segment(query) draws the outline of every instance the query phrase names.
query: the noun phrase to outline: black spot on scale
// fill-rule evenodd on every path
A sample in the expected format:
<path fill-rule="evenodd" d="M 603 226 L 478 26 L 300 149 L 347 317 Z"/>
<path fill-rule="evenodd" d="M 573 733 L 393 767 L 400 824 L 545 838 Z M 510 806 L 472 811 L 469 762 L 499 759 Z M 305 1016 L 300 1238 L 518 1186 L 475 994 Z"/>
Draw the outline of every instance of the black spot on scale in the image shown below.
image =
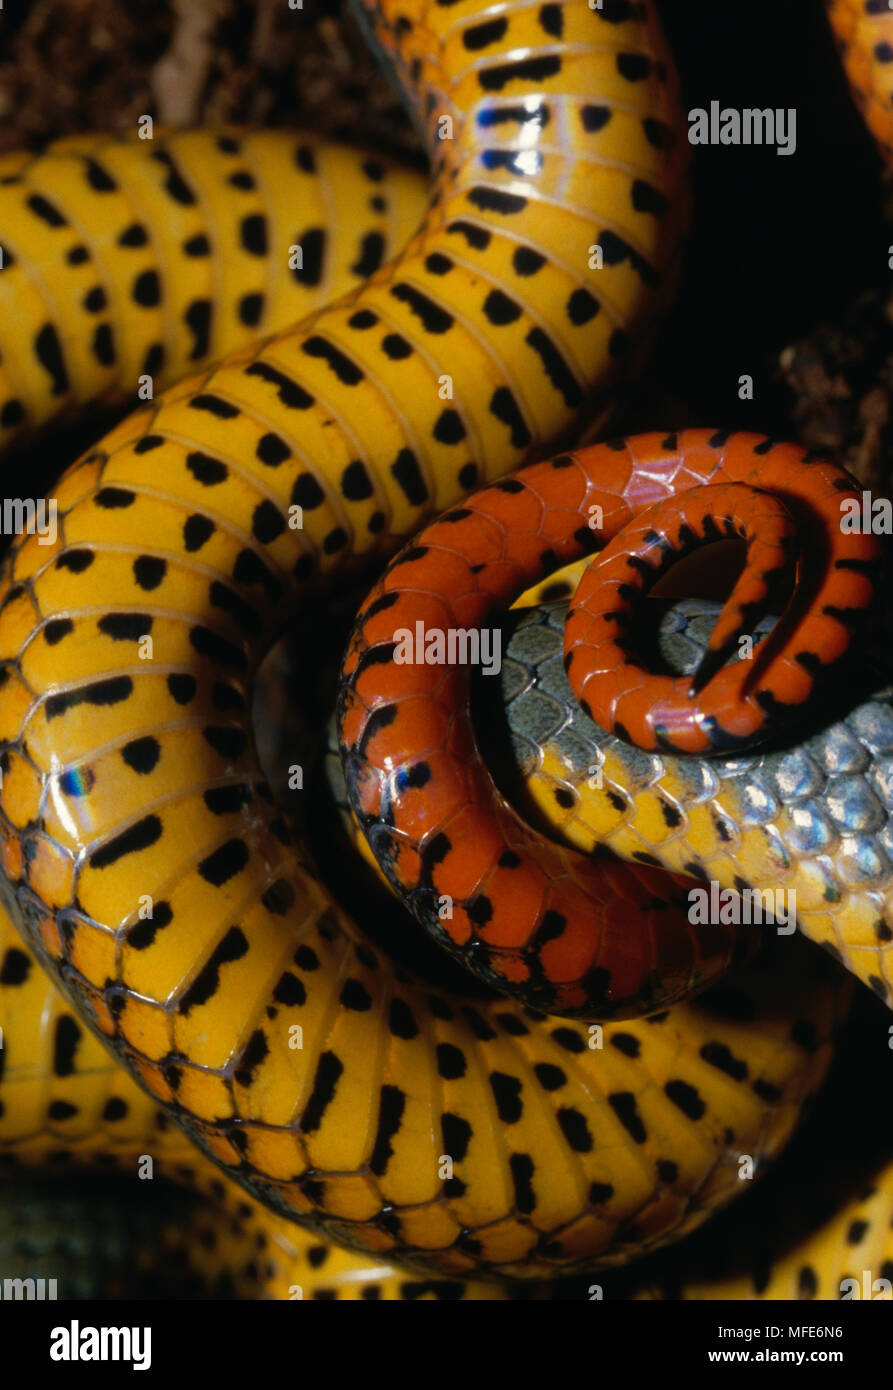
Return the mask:
<path fill-rule="evenodd" d="M 166 680 L 170 694 L 177 704 L 182 705 L 188 704 L 195 696 L 197 685 L 195 678 L 187 673 L 171 673 Z"/>
<path fill-rule="evenodd" d="M 47 1114 L 50 1119 L 59 1121 L 71 1118 L 78 1113 L 78 1108 L 74 1105 L 62 1100 L 53 1100 L 48 1107 Z"/>
<path fill-rule="evenodd" d="M 256 327 L 262 318 L 264 307 L 264 294 L 257 292 L 250 292 L 241 297 L 238 306 L 238 315 L 241 322 L 250 327 Z"/>
<path fill-rule="evenodd" d="M 660 277 L 653 267 L 623 238 L 607 228 L 600 233 L 599 239 L 604 265 L 614 266 L 628 259 L 630 264 L 645 284 L 654 289 L 659 283 Z"/>
<path fill-rule="evenodd" d="M 120 703 L 129 698 L 133 691 L 133 680 L 128 676 L 120 676 L 93 683 L 76 690 L 67 691 L 48 697 L 45 707 L 47 721 L 66 713 L 71 709 L 84 703 L 102 707 Z"/>
<path fill-rule="evenodd" d="M 164 187 L 167 194 L 175 201 L 184 206 L 190 206 L 195 205 L 196 201 L 195 195 L 183 178 L 171 155 L 165 150 L 158 150 L 151 156 L 165 166 L 168 172 Z"/>
<path fill-rule="evenodd" d="M 560 1107 L 556 1113 L 559 1125 L 570 1148 L 576 1152 L 586 1153 L 591 1152 L 594 1146 L 594 1142 L 586 1120 L 582 1113 L 573 1107 Z"/>
<path fill-rule="evenodd" d="M 459 234 L 463 235 L 468 245 L 474 249 L 483 250 L 489 246 L 492 234 L 487 229 L 460 219 L 447 224 L 447 234 Z"/>
<path fill-rule="evenodd" d="M 203 794 L 203 799 L 208 810 L 214 815 L 219 816 L 238 813 L 246 805 L 250 804 L 253 799 L 253 792 L 246 782 L 219 787 L 207 788 Z"/>
<path fill-rule="evenodd" d="M 570 296 L 567 302 L 566 310 L 569 321 L 576 326 L 580 326 L 592 320 L 600 311 L 600 303 L 587 289 L 576 289 Z"/>
<path fill-rule="evenodd" d="M 50 227 L 57 228 L 69 225 L 67 219 L 48 199 L 39 194 L 32 194 L 27 200 L 27 206 L 31 212 Z"/>
<path fill-rule="evenodd" d="M 245 170 L 239 170 L 229 175 L 227 180 L 229 185 L 241 191 L 252 191 L 256 186 L 255 179 L 249 171 Z"/>
<path fill-rule="evenodd" d="M 191 258 L 204 257 L 210 255 L 211 246 L 208 237 L 204 234 L 198 234 L 184 241 L 182 248 L 185 255 Z"/>
<path fill-rule="evenodd" d="M 610 122 L 612 115 L 611 109 L 604 105 L 586 104 L 581 108 L 580 117 L 583 128 L 587 133 L 595 133 L 602 129 Z"/>
<path fill-rule="evenodd" d="M 370 231 L 361 238 L 359 254 L 351 267 L 352 272 L 362 278 L 367 278 L 377 271 L 383 263 L 385 250 L 385 240 L 382 234 L 376 231 Z"/>
<path fill-rule="evenodd" d="M 276 603 L 282 597 L 283 583 L 268 568 L 254 550 L 245 548 L 240 552 L 233 567 L 233 577 L 237 582 L 250 587 L 261 585 L 271 602 Z"/>
<path fill-rule="evenodd" d="M 43 636 L 46 643 L 51 646 L 57 645 L 63 638 L 74 631 L 74 624 L 70 619 L 60 618 L 47 622 L 43 630 Z"/>
<path fill-rule="evenodd" d="M 95 357 L 102 366 L 112 366 L 116 359 L 113 333 L 110 324 L 104 323 L 97 326 L 93 338 L 91 346 Z"/>
<path fill-rule="evenodd" d="M 95 558 L 94 551 L 79 549 L 65 552 L 56 559 L 56 568 L 64 569 L 77 574 L 84 572 L 93 562 Z"/>
<path fill-rule="evenodd" d="M 342 1062 L 334 1052 L 326 1051 L 321 1054 L 318 1062 L 311 1094 L 300 1121 L 302 1132 L 313 1133 L 319 1129 L 328 1107 L 334 1098 L 338 1082 L 344 1070 Z"/>
<path fill-rule="evenodd" d="M 82 264 L 90 259 L 90 253 L 88 248 L 81 244 L 71 248 L 66 255 L 66 259 L 69 264 L 74 265 Z M 11 263 L 7 258 L 7 264 Z"/>
<path fill-rule="evenodd" d="M 117 863 L 121 858 L 138 853 L 153 846 L 161 839 L 163 831 L 162 823 L 159 817 L 153 814 L 145 817 L 120 834 L 98 847 L 90 856 L 89 861 L 92 869 L 100 870 Z"/>
<path fill-rule="evenodd" d="M 453 1010 L 443 997 L 437 994 L 431 993 L 426 993 L 425 998 L 434 1017 L 442 1021 L 451 1021 L 454 1016 Z"/>
<path fill-rule="evenodd" d="M 429 492 L 416 457 L 412 450 L 403 447 L 391 467 L 391 474 L 401 488 L 410 504 L 414 506 L 420 506 L 429 498 Z"/>
<path fill-rule="evenodd" d="M 863 1241 L 870 1227 L 870 1223 L 864 1219 L 853 1220 L 847 1230 L 846 1240 L 849 1245 L 858 1245 Z"/>
<path fill-rule="evenodd" d="M 85 295 L 82 302 L 85 310 L 90 313 L 99 313 L 107 307 L 107 298 L 104 289 L 100 286 L 95 286 L 88 291 Z"/>
<path fill-rule="evenodd" d="M 286 521 L 284 516 L 271 500 L 266 499 L 256 507 L 252 517 L 252 535 L 262 544 L 270 544 L 286 530 Z"/>
<path fill-rule="evenodd" d="M 191 360 L 195 361 L 207 355 L 209 348 L 213 305 L 209 299 L 196 299 L 191 302 L 184 313 L 183 319 L 193 336 L 193 346 L 189 356 Z"/>
<path fill-rule="evenodd" d="M 556 38 L 562 38 L 564 29 L 562 5 L 555 3 L 546 3 L 541 6 L 538 17 L 540 26 L 545 33 Z"/>
<path fill-rule="evenodd" d="M 191 397 L 188 402 L 189 409 L 207 412 L 221 419 L 231 419 L 237 417 L 239 413 L 238 407 L 212 393 L 202 392 Z"/>
<path fill-rule="evenodd" d="M 126 765 L 139 775 L 146 775 L 152 772 L 157 765 L 161 755 L 161 747 L 157 739 L 152 736 L 145 736 L 128 742 L 121 750 L 121 756 Z"/>
<path fill-rule="evenodd" d="M 208 518 L 200 514 L 193 514 L 184 522 L 183 530 L 184 546 L 187 552 L 193 553 L 201 548 L 215 531 L 215 524 Z"/>
<path fill-rule="evenodd" d="M 543 55 L 519 61 L 486 68 L 478 72 L 478 81 L 482 90 L 488 92 L 501 91 L 512 82 L 528 82 L 536 84 L 560 73 L 562 65 L 561 58 L 555 55 Z"/>
<path fill-rule="evenodd" d="M 145 950 L 154 943 L 157 932 L 168 926 L 173 919 L 173 914 L 168 902 L 160 901 L 153 904 L 151 917 L 139 921 L 127 931 L 126 940 L 128 946 L 135 950 Z"/>
<path fill-rule="evenodd" d="M 536 1208 L 536 1198 L 532 1184 L 534 1165 L 532 1158 L 527 1153 L 514 1153 L 509 1156 L 509 1166 L 513 1182 L 516 1209 L 523 1214 L 530 1214 Z"/>
<path fill-rule="evenodd" d="M 311 335 L 302 345 L 302 351 L 309 356 L 324 360 L 342 384 L 349 386 L 354 386 L 364 379 L 364 374 L 347 356 L 326 339 L 319 335 Z"/>
<path fill-rule="evenodd" d="M 295 964 L 304 971 L 311 972 L 319 968 L 319 959 L 313 949 L 307 945 L 302 945 L 297 950 L 293 958 Z"/>
<path fill-rule="evenodd" d="M 277 386 L 277 394 L 283 404 L 293 410 L 307 410 L 313 403 L 313 396 L 295 381 L 274 367 L 270 367 L 266 361 L 254 361 L 245 370 L 246 377 L 259 377 L 272 386 Z"/>
<path fill-rule="evenodd" d="M 69 380 L 57 332 L 53 324 L 45 323 L 35 336 L 34 345 L 36 355 L 41 365 L 52 378 L 52 395 L 62 395 L 68 390 Z"/>
<path fill-rule="evenodd" d="M 252 1084 L 254 1073 L 269 1053 L 269 1048 L 265 1035 L 261 1029 L 257 1029 L 251 1036 L 243 1052 L 234 1075 L 235 1083 L 246 1088 Z"/>
<path fill-rule="evenodd" d="M 483 304 L 483 312 L 488 321 L 495 326 L 503 326 L 516 322 L 522 312 L 521 308 L 516 302 L 499 290 L 492 290 L 488 294 Z"/>
<path fill-rule="evenodd" d="M 319 285 L 322 278 L 326 244 L 326 230 L 320 227 L 311 227 L 300 234 L 299 243 L 301 251 L 300 264 L 293 267 L 292 272 L 296 282 L 311 287 Z"/>
<path fill-rule="evenodd" d="M 295 153 L 295 163 L 301 171 L 310 174 L 315 174 L 317 171 L 317 164 L 314 149 L 310 146 L 302 143 L 297 146 Z"/>
<path fill-rule="evenodd" d="M 636 211 L 651 214 L 661 219 L 668 211 L 669 203 L 665 195 L 644 180 L 637 179 L 633 182 L 632 191 L 632 205 Z"/>
<path fill-rule="evenodd" d="M 204 486 L 209 487 L 218 485 L 226 480 L 228 476 L 228 468 L 224 463 L 200 451 L 194 451 L 187 455 L 185 462 L 187 468 L 196 480 Z"/>
<path fill-rule="evenodd" d="M 32 963 L 27 954 L 16 947 L 11 947 L 5 953 L 0 970 L 0 985 L 7 986 L 18 986 L 25 982 L 30 972 Z"/>
<path fill-rule="evenodd" d="M 131 292 L 133 300 L 142 307 L 156 307 L 161 301 L 161 291 L 159 277 L 155 270 L 150 269 L 142 272 L 134 280 Z"/>
<path fill-rule="evenodd" d="M 521 195 L 513 194 L 491 187 L 480 185 L 469 190 L 468 198 L 471 203 L 483 211 L 490 211 L 509 216 L 522 211 L 527 207 L 527 199 Z"/>
<path fill-rule="evenodd" d="M 266 256 L 268 252 L 267 224 L 266 217 L 262 214 L 255 213 L 248 215 L 241 220 L 239 231 L 240 243 L 244 250 L 250 254 L 260 257 Z"/>
<path fill-rule="evenodd" d="M 636 82 L 641 81 L 648 77 L 652 69 L 652 62 L 646 55 L 627 53 L 617 54 L 616 63 L 617 71 L 624 79 L 630 82 Z"/>
<path fill-rule="evenodd" d="M 399 1131 L 405 1107 L 406 1097 L 401 1089 L 393 1085 L 386 1084 L 381 1087 L 378 1126 L 375 1141 L 369 1163 L 370 1171 L 377 1176 L 383 1175 L 393 1154 L 393 1149 L 390 1142 Z"/>
<path fill-rule="evenodd" d="M 508 27 L 508 21 L 502 17 L 497 19 L 472 26 L 464 31 L 462 39 L 463 45 L 468 51 L 477 52 L 498 42 L 504 37 Z"/>
<path fill-rule="evenodd" d="M 197 871 L 202 879 L 215 887 L 220 887 L 241 872 L 249 862 L 250 856 L 248 848 L 240 837 L 232 837 L 214 851 L 198 864 Z"/>
<path fill-rule="evenodd" d="M 260 437 L 256 449 L 256 457 L 268 467 L 279 467 L 291 457 L 291 451 L 288 445 L 275 433 L 269 432 Z"/>
<path fill-rule="evenodd" d="M 706 1105 L 699 1095 L 697 1089 L 685 1081 L 677 1079 L 665 1083 L 664 1090 L 666 1095 L 686 1117 L 694 1121 L 700 1120 L 706 1111 Z"/>
<path fill-rule="evenodd" d="M 497 388 L 494 392 L 489 404 L 490 413 L 509 427 L 511 444 L 516 449 L 524 449 L 530 442 L 532 437 L 523 417 L 519 406 L 512 392 L 507 386 Z"/>
<path fill-rule="evenodd" d="M 400 996 L 392 999 L 389 1011 L 389 1030 L 393 1036 L 409 1041 L 418 1035 L 419 1029 L 412 1011 L 407 1003 Z"/>
<path fill-rule="evenodd" d="M 57 1019 L 54 1035 L 53 1058 L 52 1069 L 55 1076 L 69 1076 L 75 1071 L 75 1054 L 82 1035 L 79 1025 L 70 1015 L 64 1014 Z"/>
<path fill-rule="evenodd" d="M 441 252 L 434 252 L 426 257 L 425 264 L 425 268 L 429 273 L 441 276 L 446 275 L 453 267 L 453 261 Z"/>
<path fill-rule="evenodd" d="M 142 374 L 152 376 L 158 375 L 163 367 L 165 350 L 162 344 L 152 344 L 147 350 L 142 369 Z"/>
<path fill-rule="evenodd" d="M 395 333 L 390 333 L 383 338 L 381 343 L 382 349 L 387 357 L 392 360 L 403 360 L 410 356 L 412 351 L 411 345 L 402 335 Z"/>
<path fill-rule="evenodd" d="M 179 1001 L 178 1012 L 184 1015 L 188 1014 L 192 1008 L 203 1005 L 215 994 L 219 986 L 219 974 L 221 966 L 240 960 L 248 953 L 249 947 L 247 939 L 239 927 L 232 926 L 215 949 L 202 969 Z"/>
<path fill-rule="evenodd" d="M 285 971 L 280 978 L 274 988 L 273 995 L 276 1002 L 287 1007 L 301 1007 L 306 1001 L 307 995 L 306 988 L 301 980 L 290 971 Z"/>
<path fill-rule="evenodd" d="M 498 1116 L 503 1123 L 512 1124 L 519 1122 L 523 1112 L 523 1102 L 521 1097 L 522 1083 L 520 1079 L 502 1072 L 495 1071 L 490 1074 L 489 1079 L 496 1103 Z"/>
<path fill-rule="evenodd" d="M 390 288 L 391 295 L 407 305 L 411 313 L 420 320 L 425 331 L 431 334 L 441 334 L 447 332 L 452 326 L 454 321 L 452 315 L 438 305 L 434 301 L 410 284 L 401 281 Z"/>
<path fill-rule="evenodd" d="M 672 127 L 657 118 L 651 117 L 645 117 L 642 122 L 643 130 L 648 141 L 653 147 L 663 151 L 671 150 L 676 142 L 676 134 Z"/>
<path fill-rule="evenodd" d="M 139 439 L 133 446 L 134 453 L 140 455 L 151 451 L 164 445 L 164 437 L 156 434 L 146 434 Z"/>
<path fill-rule="evenodd" d="M 355 312 L 348 320 L 348 325 L 353 328 L 359 330 L 364 330 L 375 326 L 379 321 L 378 315 L 371 310 L 363 309 Z"/>
<path fill-rule="evenodd" d="M 479 894 L 466 907 L 468 917 L 475 925 L 480 927 L 484 926 L 492 919 L 493 911 L 491 900 L 484 894 Z"/>
<path fill-rule="evenodd" d="M 354 460 L 343 471 L 340 481 L 340 489 L 343 496 L 350 501 L 364 501 L 373 495 L 373 485 L 362 460 Z"/>
<path fill-rule="evenodd" d="M 583 398 L 582 390 L 563 357 L 546 333 L 540 327 L 534 327 L 527 335 L 525 341 L 539 356 L 549 380 L 562 397 L 568 407 L 573 408 L 579 405 Z"/>
<path fill-rule="evenodd" d="M 340 1003 L 348 1010 L 359 1012 L 368 1012 L 372 1004 L 372 999 L 365 987 L 359 980 L 349 978 L 345 982 L 340 995 Z"/>
<path fill-rule="evenodd" d="M 25 410 L 21 401 L 14 398 L 7 401 L 0 411 L 0 425 L 4 428 L 12 428 L 21 423 L 25 416 Z M 7 267 L 9 263 L 7 258 Z"/>

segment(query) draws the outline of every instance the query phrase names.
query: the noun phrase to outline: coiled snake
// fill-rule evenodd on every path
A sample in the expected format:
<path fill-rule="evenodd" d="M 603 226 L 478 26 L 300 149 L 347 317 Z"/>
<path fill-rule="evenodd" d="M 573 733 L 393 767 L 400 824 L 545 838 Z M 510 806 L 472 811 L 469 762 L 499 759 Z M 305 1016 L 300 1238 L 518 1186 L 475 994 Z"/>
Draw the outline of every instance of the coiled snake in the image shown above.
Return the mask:
<path fill-rule="evenodd" d="M 787 948 L 741 969 L 734 988 L 749 1001 L 747 1079 L 717 1061 L 737 1055 L 743 1024 L 710 993 L 643 1020 L 606 1024 L 600 1050 L 587 1026 L 508 1002 L 463 1002 L 417 983 L 368 944 L 297 855 L 254 760 L 246 719 L 252 671 L 291 611 L 365 556 L 383 557 L 445 506 L 573 437 L 608 405 L 624 364 L 634 362 L 671 278 L 685 212 L 683 155 L 673 75 L 650 4 L 510 6 L 495 20 L 470 0 L 416 14 L 403 2 L 378 7 L 378 38 L 412 87 L 429 136 L 436 179 L 421 228 L 402 255 L 304 324 L 246 347 L 284 276 L 247 280 L 235 267 L 219 302 L 243 345 L 130 416 L 58 482 L 56 539 L 29 536 L 12 547 L 0 605 L 3 871 L 30 945 L 88 1022 L 199 1147 L 269 1207 L 383 1258 L 398 1257 L 454 1278 L 476 1272 L 526 1278 L 621 1262 L 690 1228 L 735 1192 L 741 1152 L 760 1163 L 784 1142 L 825 1067 L 842 989 Z M 18 219 L 4 244 L 4 287 L 17 271 L 34 360 L 4 351 L 3 425 L 16 431 L 56 408 L 219 353 L 217 302 L 182 269 L 224 204 L 219 190 L 200 201 L 175 136 L 153 153 L 74 141 L 47 165 L 22 158 L 7 176 Z M 819 660 L 838 659 L 849 640 L 845 608 L 868 603 L 874 543 L 867 537 L 833 552 Z M 532 578 L 548 540 L 555 561 L 573 558 L 581 497 L 561 496 L 562 530 L 531 533 L 503 569 L 488 555 L 480 587 L 503 588 L 509 569 Z M 664 474 L 763 446 L 706 435 L 663 446 Z M 269 214 L 247 204 L 240 216 L 226 214 L 248 266 L 268 255 Z M 216 152 L 237 161 L 228 185 L 253 202 L 265 195 L 246 145 L 229 132 Z M 27 264 L 32 246 L 65 280 L 82 275 L 80 308 L 47 313 L 62 290 Z M 880 981 L 885 936 L 853 906 Z M 91 246 L 81 201 L 104 200 L 103 241 Z M 654 1007 L 661 994 L 632 972 L 622 997 Z M 804 460 L 803 472 L 840 498 L 850 482 Z M 670 998 L 700 971 L 667 957 Z M 472 507 L 518 502 L 535 472 Z M 560 455 L 554 477 L 580 478 L 575 456 Z M 300 141 L 292 157 L 308 177 L 314 164 Z M 816 673 L 801 661 L 798 701 Z M 156 245 L 151 200 L 165 208 Z M 112 331 L 126 302 L 127 334 Z M 810 483 L 794 520 L 812 508 Z"/>

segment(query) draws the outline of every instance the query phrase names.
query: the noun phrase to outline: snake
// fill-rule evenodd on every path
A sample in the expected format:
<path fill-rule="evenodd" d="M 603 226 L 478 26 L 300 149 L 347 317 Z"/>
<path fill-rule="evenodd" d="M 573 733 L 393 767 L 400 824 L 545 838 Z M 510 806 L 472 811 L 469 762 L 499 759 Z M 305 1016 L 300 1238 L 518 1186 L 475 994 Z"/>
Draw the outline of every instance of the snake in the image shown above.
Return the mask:
<path fill-rule="evenodd" d="M 782 1145 L 826 1063 L 841 995 L 804 966 L 752 964 L 738 978 L 758 1040 L 745 1087 L 714 1064 L 741 1040 L 741 1018 L 708 993 L 645 1019 L 605 1025 L 606 1056 L 594 1057 L 587 1027 L 504 1001 L 463 1005 L 419 984 L 372 949 L 296 853 L 251 755 L 245 711 L 252 670 L 299 600 L 316 597 L 364 556 L 382 560 L 436 513 L 600 420 L 643 346 L 674 276 L 686 200 L 674 74 L 650 4 L 509 6 L 493 21 L 471 0 L 458 6 L 382 5 L 373 18 L 379 43 L 408 86 L 428 135 L 435 180 L 421 227 L 401 256 L 298 327 L 249 345 L 146 402 L 61 478 L 54 492 L 60 531 L 49 547 L 32 535 L 11 547 L 0 604 L 3 864 L 9 907 L 37 956 L 92 1027 L 207 1155 L 270 1208 L 365 1251 L 447 1274 L 530 1278 L 618 1262 L 689 1229 L 735 1192 L 736 1156 L 748 1145 L 762 1160 Z M 124 268 L 119 289 L 86 313 L 127 306 L 128 332 L 104 334 L 45 295 L 34 319 L 34 359 L 26 372 L 10 357 L 6 426 L 34 425 L 68 393 L 84 402 L 132 381 L 135 367 L 167 370 L 160 325 L 194 362 L 215 356 L 185 276 L 178 301 L 162 273 L 142 305 Z M 119 236 L 143 202 L 110 167 L 115 147 L 66 150 L 73 200 L 104 195 Z M 56 253 L 86 246 L 91 277 L 110 275 L 107 246 L 91 248 L 86 220 L 37 212 L 14 180 L 40 177 L 40 156 L 9 176 L 21 229 L 36 217 Z M 189 176 L 169 149 L 152 195 L 162 207 L 191 206 Z M 264 290 L 235 276 L 225 303 L 248 331 Z M 268 245 L 265 213 L 251 213 L 237 235 L 249 257 Z M 186 244 L 152 246 L 167 271 Z M 155 314 L 130 341 L 134 304 Z M 11 255 L 27 280 L 27 234 Z M 591 247 L 602 251 L 597 281 L 586 263 Z M 633 1102 L 649 1091 L 646 1121 Z M 21 293 L 45 289 L 34 273 Z"/>

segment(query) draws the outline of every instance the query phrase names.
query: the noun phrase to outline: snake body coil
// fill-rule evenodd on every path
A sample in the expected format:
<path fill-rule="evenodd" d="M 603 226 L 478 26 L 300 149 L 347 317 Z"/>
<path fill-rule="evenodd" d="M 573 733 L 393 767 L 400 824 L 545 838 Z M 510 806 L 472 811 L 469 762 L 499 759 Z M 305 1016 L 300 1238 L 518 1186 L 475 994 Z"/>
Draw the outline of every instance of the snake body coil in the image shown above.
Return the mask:
<path fill-rule="evenodd" d="M 405 244 L 424 210 L 424 181 L 396 165 L 313 137 L 286 132 L 229 129 L 217 131 L 154 132 L 152 139 L 88 135 L 60 139 L 39 155 L 17 152 L 0 158 L 0 446 L 68 407 L 132 396 L 148 375 L 155 391 L 255 340 L 307 316 L 375 271 Z"/>
<path fill-rule="evenodd" d="M 458 1276 L 476 1272 L 528 1278 L 619 1262 L 690 1229 L 737 1191 L 740 1153 L 760 1164 L 784 1142 L 825 1069 L 847 991 L 805 947 L 772 951 L 717 989 L 648 1019 L 606 1026 L 601 1049 L 587 1028 L 510 1002 L 461 1001 L 419 984 L 372 949 L 299 859 L 252 754 L 248 716 L 252 672 L 295 605 L 366 555 L 385 556 L 437 512 L 566 438 L 604 410 L 671 282 L 684 215 L 684 160 L 673 74 L 650 4 L 510 3 L 496 16 L 478 0 L 419 9 L 408 0 L 385 0 L 375 18 L 381 41 L 413 89 L 437 174 L 427 212 L 405 254 L 306 323 L 236 352 L 133 414 L 59 480 L 57 539 L 25 538 L 13 547 L 0 597 L 0 830 L 9 904 L 36 952 L 89 1023 L 204 1151 L 271 1208 L 370 1252 Z M 125 385 L 158 344 L 172 347 L 148 365 L 171 370 L 216 351 L 185 280 L 161 276 L 119 370 L 88 315 L 126 303 L 133 283 L 116 239 L 101 307 L 59 310 L 28 280 L 34 359 L 4 379 L 7 429 L 38 421 L 57 404 Z M 63 174 L 119 208 L 114 233 L 126 233 L 132 209 L 103 157 L 75 150 Z M 188 211 L 168 263 L 202 230 L 188 199 L 189 169 L 162 159 L 166 196 Z M 254 207 L 233 227 L 248 258 L 270 244 L 266 214 Z M 37 212 L 49 259 L 68 257 L 77 228 Z M 223 299 L 246 329 L 264 289 L 235 279 Z M 722 1065 L 748 1047 L 745 1071 Z M 77 1103 L 55 1123 L 81 1123 Z"/>

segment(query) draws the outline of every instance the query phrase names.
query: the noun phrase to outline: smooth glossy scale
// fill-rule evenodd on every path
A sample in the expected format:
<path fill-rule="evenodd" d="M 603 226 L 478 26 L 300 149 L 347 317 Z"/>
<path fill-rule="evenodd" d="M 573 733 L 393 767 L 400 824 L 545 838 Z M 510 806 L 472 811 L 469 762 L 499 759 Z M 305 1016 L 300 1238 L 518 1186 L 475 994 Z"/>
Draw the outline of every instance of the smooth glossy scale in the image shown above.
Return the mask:
<path fill-rule="evenodd" d="M 645 748 L 717 752 L 777 726 L 779 715 L 799 715 L 819 676 L 827 680 L 871 606 L 879 547 L 875 537 L 841 532 L 841 500 L 859 495 L 844 471 L 761 436 L 701 430 L 675 436 L 643 435 L 560 456 L 476 495 L 422 532 L 394 561 L 366 600 L 348 645 L 339 700 L 340 733 L 350 802 L 388 879 L 421 922 L 483 980 L 537 1008 L 591 1018 L 627 1017 L 666 1006 L 723 971 L 749 934 L 714 920 L 696 922 L 688 911 L 690 883 L 652 873 L 661 862 L 649 847 L 666 839 L 678 816 L 671 802 L 657 825 L 638 819 L 646 846 L 632 853 L 636 868 L 583 858 L 531 833 L 494 785 L 474 735 L 468 706 L 469 664 L 407 659 L 402 634 L 487 628 L 496 613 L 536 580 L 602 544 L 606 552 L 586 574 L 567 614 L 564 661 L 576 697 L 603 727 Z M 693 698 L 690 678 L 653 677 L 635 657 L 636 598 L 688 543 L 737 532 L 745 515 L 753 536 L 748 562 L 717 625 L 721 647 L 771 594 L 770 576 L 790 559 L 794 517 L 800 548 L 797 590 L 771 637 L 753 650 L 753 660 L 722 667 Z M 734 851 L 717 846 L 710 868 L 723 864 L 725 881 L 744 876 Z M 554 790 L 558 805 L 570 815 L 577 799 L 569 787 Z M 788 882 L 777 855 L 758 877 Z M 862 923 L 857 909 L 846 918 L 857 944 Z M 779 513 L 764 495 L 776 490 L 785 504 Z M 691 875 L 694 860 L 673 865 Z"/>
<path fill-rule="evenodd" d="M 282 131 L 227 128 L 219 130 L 155 131 L 153 137 L 85 135 L 58 140 L 37 156 L 17 151 L 0 159 L 0 446 L 64 410 L 94 402 L 133 399 L 150 375 L 153 393 L 266 334 L 282 330 L 361 282 L 405 245 L 425 209 L 425 180 L 391 162 L 309 135 Z"/>
<path fill-rule="evenodd" d="M 432 10 L 423 36 L 410 6 L 384 14 L 435 134 L 438 108 L 453 115 L 453 141 L 434 152 L 439 173 L 423 232 L 400 261 L 306 327 L 274 339 L 175 389 L 121 427 L 58 484 L 59 545 L 16 547 L 0 622 L 0 648 L 8 662 L 0 712 L 7 747 L 5 867 L 34 942 L 84 1011 L 153 1093 L 189 1118 L 189 1132 L 270 1202 L 380 1253 L 396 1250 L 453 1273 L 481 1267 L 532 1275 L 607 1253 L 631 1212 L 652 1207 L 656 1175 L 631 1187 L 614 1158 L 581 1151 L 578 1114 L 591 1134 L 605 1105 L 581 1074 L 560 1101 L 539 1085 L 533 1056 L 564 1049 L 542 1024 L 514 1033 L 476 1021 L 398 976 L 361 942 L 295 858 L 251 758 L 245 711 L 251 671 L 301 585 L 372 549 L 383 550 L 442 505 L 572 429 L 587 398 L 604 399 L 667 290 L 684 215 L 684 160 L 674 79 L 650 6 L 611 5 L 597 12 L 577 1 L 557 8 L 510 7 L 492 32 L 473 4 Z M 726 1189 L 717 1166 L 730 1124 L 721 1124 L 695 1158 L 693 1179 L 654 1207 L 642 1239 L 661 1239 Z M 769 1106 L 784 1130 L 803 1072 L 793 1065 Z M 456 1151 L 456 1180 L 446 1189 L 438 1163 L 447 1143 Z M 587 256 L 596 238 L 606 252 L 596 280 Z M 610 1188 L 621 1204 L 615 1214 L 594 1211 Z M 151 922 L 138 915 L 144 889 L 156 906 Z M 493 1124 L 500 1112 L 516 1129 L 505 1139 Z M 303 1047 L 288 1047 L 290 1024 L 303 1028 Z M 291 506 L 302 508 L 303 530 L 290 528 Z M 152 637 L 152 660 L 138 656 L 142 636 Z M 449 376 L 453 400 L 438 393 Z"/>

